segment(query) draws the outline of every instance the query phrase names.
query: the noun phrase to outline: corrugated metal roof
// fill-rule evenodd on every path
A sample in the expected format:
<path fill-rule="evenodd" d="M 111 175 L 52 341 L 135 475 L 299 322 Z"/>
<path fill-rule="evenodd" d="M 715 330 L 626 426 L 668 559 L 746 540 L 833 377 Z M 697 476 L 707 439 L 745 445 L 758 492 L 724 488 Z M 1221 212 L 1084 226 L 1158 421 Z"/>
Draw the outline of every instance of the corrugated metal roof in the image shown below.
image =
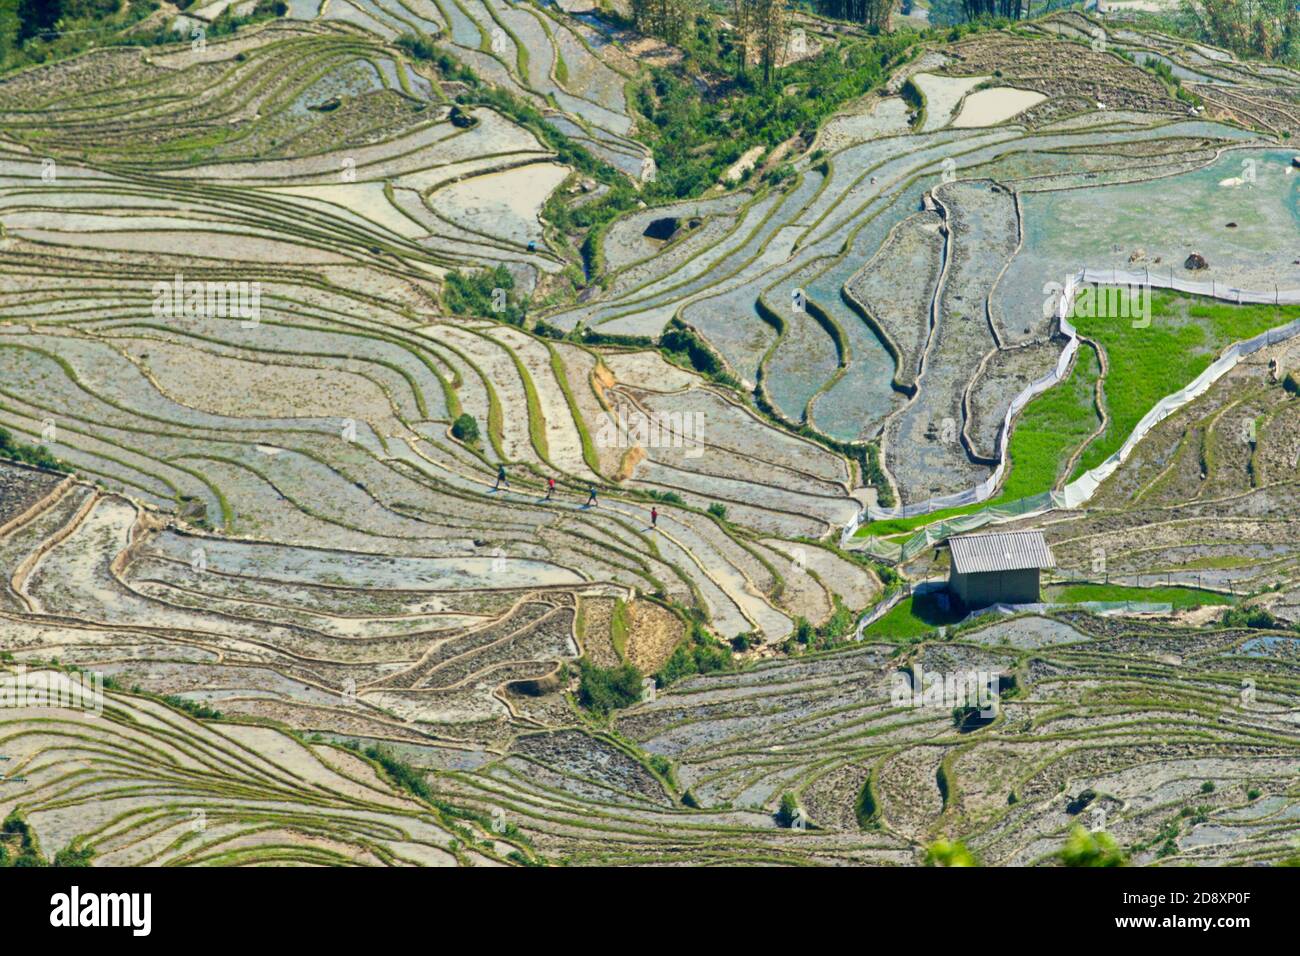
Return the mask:
<path fill-rule="evenodd" d="M 957 536 L 947 539 L 956 572 L 966 574 L 1031 569 L 1055 568 L 1054 559 L 1041 531 L 1015 531 Z"/>

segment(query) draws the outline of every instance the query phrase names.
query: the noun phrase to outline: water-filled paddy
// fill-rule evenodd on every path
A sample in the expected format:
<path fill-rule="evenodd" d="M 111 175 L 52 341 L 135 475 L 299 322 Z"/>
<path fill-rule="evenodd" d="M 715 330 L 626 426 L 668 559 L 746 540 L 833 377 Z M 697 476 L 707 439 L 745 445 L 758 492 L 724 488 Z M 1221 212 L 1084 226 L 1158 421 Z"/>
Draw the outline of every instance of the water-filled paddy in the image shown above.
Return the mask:
<path fill-rule="evenodd" d="M 1081 268 L 1151 269 L 1153 275 L 1196 281 L 1215 281 L 1257 290 L 1300 287 L 1300 267 L 1292 263 L 1300 254 L 1300 171 L 1291 167 L 1292 149 L 1230 150 L 1204 169 L 1157 181 L 1022 195 L 1025 243 L 994 293 L 994 308 L 1006 314 L 1040 314 L 1046 282 L 1061 282 Z M 1184 261 L 1194 251 L 1206 257 L 1210 268 L 1194 272 L 1184 269 Z M 1235 178 L 1243 180 L 1240 185 L 1220 185 Z M 1146 256 L 1129 262 L 1141 250 Z"/>

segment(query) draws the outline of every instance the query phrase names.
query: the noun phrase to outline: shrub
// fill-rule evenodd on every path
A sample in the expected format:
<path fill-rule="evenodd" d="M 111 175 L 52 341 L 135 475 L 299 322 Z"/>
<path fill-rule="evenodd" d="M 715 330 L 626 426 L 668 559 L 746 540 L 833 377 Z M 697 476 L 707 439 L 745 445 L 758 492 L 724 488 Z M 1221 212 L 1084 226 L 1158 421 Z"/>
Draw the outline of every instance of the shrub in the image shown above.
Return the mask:
<path fill-rule="evenodd" d="M 37 445 L 29 445 L 18 442 L 9 431 L 0 427 L 0 459 L 7 459 L 48 469 L 65 472 L 70 470 L 60 462 L 46 449 Z"/>
<path fill-rule="evenodd" d="M 716 382 L 731 387 L 738 387 L 738 381 L 727 372 L 721 359 L 701 338 L 677 319 L 673 319 L 660 338 L 659 345 L 670 356 L 687 363 L 698 372 Z"/>
<path fill-rule="evenodd" d="M 57 852 L 52 865 L 58 867 L 89 867 L 95 854 L 93 847 L 76 847 L 71 844 Z"/>
<path fill-rule="evenodd" d="M 709 514 L 721 520 L 727 520 L 727 510 L 725 505 L 716 502 L 709 505 L 707 510 Z"/>
<path fill-rule="evenodd" d="M 647 759 L 650 766 L 658 775 L 675 787 L 676 783 L 671 761 L 666 757 L 656 754 L 650 754 Z"/>
<path fill-rule="evenodd" d="M 17 843 L 18 855 L 13 857 L 5 848 L 3 861 L 5 866 L 24 867 L 33 867 L 46 866 L 47 862 L 41 854 L 36 838 L 29 825 L 18 810 L 13 810 L 0 826 L 0 845 L 2 849 L 4 840 Z"/>
<path fill-rule="evenodd" d="M 462 413 L 455 420 L 452 426 L 451 433 L 454 438 L 467 444 L 473 445 L 478 443 L 480 439 L 480 433 L 476 420 L 467 413 Z"/>
<path fill-rule="evenodd" d="M 842 603 L 839 597 L 834 595 L 834 611 L 825 623 L 816 629 L 816 645 L 823 649 L 832 647 L 855 631 L 856 617 L 852 611 Z"/>
<path fill-rule="evenodd" d="M 579 703 L 584 707 L 603 716 L 613 710 L 628 707 L 640 701 L 642 692 L 642 676 L 635 666 L 627 664 L 612 668 L 601 668 L 582 659 L 579 663 L 581 677 L 578 694 Z"/>
<path fill-rule="evenodd" d="M 654 489 L 647 489 L 645 492 L 649 497 L 655 500 L 667 503 L 679 505 L 683 505 L 684 501 L 678 493 L 669 491 L 665 492 Z"/>
<path fill-rule="evenodd" d="M 1243 627 L 1257 629 L 1281 629 L 1285 626 L 1280 624 L 1272 614 L 1265 609 L 1257 606 L 1250 607 L 1232 607 L 1225 611 L 1222 620 L 1223 626 L 1238 628 Z"/>
<path fill-rule="evenodd" d="M 787 792 L 782 794 L 775 818 L 779 825 L 786 828 L 792 827 L 799 814 L 799 808 L 798 801 L 792 793 Z"/>
<path fill-rule="evenodd" d="M 1216 788 L 1213 781 L 1207 780 L 1201 785 L 1200 792 L 1206 794 L 1214 792 Z"/>
<path fill-rule="evenodd" d="M 959 841 L 949 841 L 945 839 L 940 839 L 927 848 L 924 865 L 932 867 L 974 867 L 978 865 L 972 853 Z"/>
<path fill-rule="evenodd" d="M 436 47 L 429 38 L 408 33 L 397 38 L 396 44 L 413 58 L 424 61 L 433 61 L 437 53 Z"/>
<path fill-rule="evenodd" d="M 505 266 L 499 265 L 493 269 L 464 273 L 453 270 L 447 273 L 444 282 L 444 304 L 449 311 L 455 315 L 498 319 L 515 325 L 523 325 L 524 311 L 515 292 L 514 278 Z"/>
<path fill-rule="evenodd" d="M 192 700 L 174 695 L 166 695 L 162 697 L 163 701 L 173 708 L 181 710 L 198 719 L 211 720 L 222 720 L 222 712 L 206 705 Z"/>
<path fill-rule="evenodd" d="M 1066 843 L 1058 855 L 1061 860 L 1066 866 L 1077 867 L 1119 867 L 1127 864 L 1127 857 L 1110 835 L 1104 832 L 1092 833 L 1080 825 L 1076 825 L 1072 830 Z"/>
<path fill-rule="evenodd" d="M 799 616 L 796 621 L 794 636 L 797 641 L 801 644 L 807 644 L 811 642 L 815 636 L 815 632 L 812 626 L 805 617 Z"/>
<path fill-rule="evenodd" d="M 422 799 L 430 799 L 431 793 L 422 772 L 401 760 L 390 751 L 376 745 L 371 745 L 364 750 L 365 755 L 379 764 L 387 775 L 397 786 Z"/>
<path fill-rule="evenodd" d="M 657 686 L 663 688 L 684 677 L 729 669 L 733 664 L 730 648 L 720 644 L 707 635 L 697 624 L 693 629 L 690 642 L 679 645 L 655 676 Z"/>

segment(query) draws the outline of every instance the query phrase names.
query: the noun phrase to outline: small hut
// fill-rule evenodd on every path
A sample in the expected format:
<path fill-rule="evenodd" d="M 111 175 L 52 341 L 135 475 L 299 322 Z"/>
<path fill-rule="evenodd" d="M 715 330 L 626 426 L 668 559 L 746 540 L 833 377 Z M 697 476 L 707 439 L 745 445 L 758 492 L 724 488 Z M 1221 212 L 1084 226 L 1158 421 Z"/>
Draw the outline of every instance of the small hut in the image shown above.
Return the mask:
<path fill-rule="evenodd" d="M 1055 568 L 1054 558 L 1041 531 L 1026 530 L 953 536 L 947 542 L 951 558 L 949 590 L 953 598 L 965 608 L 979 608 L 997 604 L 1030 604 L 1040 602 L 1040 570 Z"/>

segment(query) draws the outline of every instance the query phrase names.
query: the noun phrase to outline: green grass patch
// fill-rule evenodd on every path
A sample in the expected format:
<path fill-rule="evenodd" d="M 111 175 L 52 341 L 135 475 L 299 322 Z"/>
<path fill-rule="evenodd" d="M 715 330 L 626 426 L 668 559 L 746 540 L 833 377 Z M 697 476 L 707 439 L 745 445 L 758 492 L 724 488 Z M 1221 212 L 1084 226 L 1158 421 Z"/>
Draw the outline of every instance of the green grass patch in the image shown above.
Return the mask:
<path fill-rule="evenodd" d="M 910 518 L 890 519 L 866 524 L 857 532 L 858 536 L 886 536 L 906 533 L 942 520 L 976 512 L 986 507 L 1000 506 L 1050 490 L 1055 486 L 1072 454 L 1095 430 L 1101 421 L 1095 402 L 1095 384 L 1100 374 L 1100 362 L 1092 349 L 1083 346 L 1069 376 L 1059 385 L 1041 394 L 1028 404 L 1014 425 L 1008 451 L 1010 468 L 1001 493 L 988 502 L 942 510 Z"/>
<path fill-rule="evenodd" d="M 626 661 L 626 648 L 630 627 L 629 614 L 627 604 L 621 599 L 617 599 L 611 617 L 610 630 L 611 642 L 620 659 Z"/>
<path fill-rule="evenodd" d="M 1004 503 L 1039 494 L 1052 489 L 1062 475 L 1071 455 L 1096 429 L 1101 421 L 1095 400 L 1095 384 L 1101 373 L 1100 362 L 1091 348 L 1082 345 L 1074 366 L 1066 380 L 1031 401 L 1014 426 L 1008 452 L 1010 463 L 1009 473 L 995 502 Z"/>
<path fill-rule="evenodd" d="M 1106 351 L 1109 367 L 1103 390 L 1110 418 L 1107 429 L 1081 456 L 1075 476 L 1099 465 L 1119 449 L 1145 414 L 1162 398 L 1184 387 L 1204 371 L 1225 347 L 1300 318 L 1300 307 L 1281 308 L 1265 305 L 1238 305 L 1165 292 L 1151 294 L 1151 325 L 1136 329 L 1131 318 L 1085 317 L 1072 320 L 1081 334 L 1097 342 Z"/>
<path fill-rule="evenodd" d="M 1047 601 L 1057 603 L 1108 602 L 1142 602 L 1169 603 L 1176 609 L 1184 609 L 1218 605 L 1229 605 L 1233 603 L 1231 596 L 1204 590 L 1176 586 L 1151 588 L 1106 584 L 1051 585 L 1044 590 Z"/>
<path fill-rule="evenodd" d="M 923 595 L 914 595 L 907 597 L 877 621 L 865 629 L 864 636 L 889 640 L 908 640 L 926 636 L 938 627 L 955 624 L 965 617 L 964 613 L 951 607 L 945 608 L 940 605 L 939 597 L 942 592 L 934 592 Z"/>

